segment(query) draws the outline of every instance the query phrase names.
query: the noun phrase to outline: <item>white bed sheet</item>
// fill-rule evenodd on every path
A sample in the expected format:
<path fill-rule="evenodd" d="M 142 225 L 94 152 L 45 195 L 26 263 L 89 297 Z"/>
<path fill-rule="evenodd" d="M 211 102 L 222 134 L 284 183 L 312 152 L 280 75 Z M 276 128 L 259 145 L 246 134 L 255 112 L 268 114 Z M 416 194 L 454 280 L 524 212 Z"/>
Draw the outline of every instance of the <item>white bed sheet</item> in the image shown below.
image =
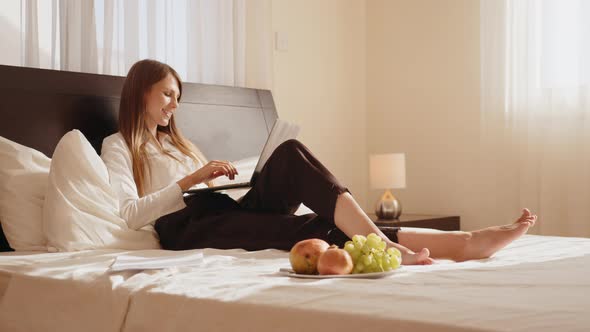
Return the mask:
<path fill-rule="evenodd" d="M 127 251 L 105 250 L 70 253 L 37 253 L 0 255 L 0 277 L 9 275 L 0 304 L 0 331 L 44 331 L 49 330 L 72 331 L 228 331 L 243 330 L 270 331 L 357 331 L 361 330 L 384 331 L 585 331 L 590 329 L 590 239 L 553 237 L 527 235 L 513 243 L 490 259 L 460 263 L 443 262 L 432 266 L 404 267 L 391 277 L 375 280 L 343 279 L 308 280 L 289 278 L 276 274 L 280 267 L 288 267 L 288 254 L 277 250 L 250 252 L 239 250 L 197 250 L 181 253 L 157 250 L 131 252 Z M 118 254 L 151 255 L 178 255 L 192 252 L 205 254 L 202 266 L 138 272 L 108 273 L 108 267 Z"/>

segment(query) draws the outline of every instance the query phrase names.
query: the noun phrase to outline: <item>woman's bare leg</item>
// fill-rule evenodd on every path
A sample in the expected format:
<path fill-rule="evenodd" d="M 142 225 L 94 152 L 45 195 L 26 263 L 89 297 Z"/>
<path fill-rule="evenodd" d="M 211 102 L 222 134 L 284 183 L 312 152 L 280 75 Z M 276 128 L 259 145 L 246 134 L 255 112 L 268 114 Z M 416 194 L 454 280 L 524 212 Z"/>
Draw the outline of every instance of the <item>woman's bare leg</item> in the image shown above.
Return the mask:
<path fill-rule="evenodd" d="M 429 258 L 430 252 L 426 247 L 419 248 L 416 246 L 411 250 L 404 246 L 391 241 L 386 237 L 366 214 L 350 194 L 346 192 L 338 196 L 334 216 L 335 225 L 350 238 L 354 235 L 367 235 L 371 233 L 375 233 L 385 240 L 389 247 L 396 247 L 402 254 L 402 264 L 406 265 L 427 264 L 432 264 L 433 260 Z"/>
<path fill-rule="evenodd" d="M 401 244 L 412 250 L 419 248 L 428 247 L 433 258 L 446 258 L 458 261 L 487 258 L 513 241 L 525 233 L 535 223 L 537 216 L 530 213 L 529 209 L 524 209 L 522 216 L 512 224 L 492 227 L 470 232 L 455 231 L 451 232 L 440 231 L 431 229 L 409 228 L 403 228 L 398 233 L 398 239 Z"/>
<path fill-rule="evenodd" d="M 402 263 L 406 265 L 423 264 L 429 264 L 433 262 L 431 258 L 446 258 L 458 261 L 487 258 L 527 232 L 530 227 L 534 226 L 537 216 L 532 214 L 528 209 L 524 209 L 522 215 L 512 224 L 491 227 L 471 232 L 457 231 L 448 232 L 430 229 L 404 227 L 398 233 L 399 244 L 390 241 L 378 228 L 360 207 L 349 193 L 343 193 L 337 199 L 334 219 L 337 227 L 350 237 L 357 234 L 364 235 L 371 233 L 376 233 L 386 241 L 389 247 L 396 247 L 402 252 Z"/>

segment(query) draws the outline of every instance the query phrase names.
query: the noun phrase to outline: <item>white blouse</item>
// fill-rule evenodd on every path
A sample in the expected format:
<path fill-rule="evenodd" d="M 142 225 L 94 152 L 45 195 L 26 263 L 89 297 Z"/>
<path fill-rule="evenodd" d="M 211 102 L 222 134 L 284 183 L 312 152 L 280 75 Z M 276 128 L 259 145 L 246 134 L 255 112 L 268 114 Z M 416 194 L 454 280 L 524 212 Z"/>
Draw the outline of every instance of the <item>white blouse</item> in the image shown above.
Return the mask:
<path fill-rule="evenodd" d="M 162 146 L 181 161 L 176 160 L 160 152 L 154 143 L 149 142 L 146 146 L 151 171 L 146 178 L 144 197 L 139 197 L 133 175 L 131 154 L 121 133 L 116 133 L 104 139 L 102 146 L 101 157 L 108 169 L 112 186 L 119 195 L 121 217 L 125 219 L 129 227 L 136 230 L 154 223 L 158 218 L 186 207 L 181 189 L 176 182 L 184 177 L 200 168 L 202 164 L 196 163 L 189 157 L 183 154 L 172 145 L 171 140 L 167 135 L 162 140 Z M 194 187 L 207 187 L 204 183 Z"/>

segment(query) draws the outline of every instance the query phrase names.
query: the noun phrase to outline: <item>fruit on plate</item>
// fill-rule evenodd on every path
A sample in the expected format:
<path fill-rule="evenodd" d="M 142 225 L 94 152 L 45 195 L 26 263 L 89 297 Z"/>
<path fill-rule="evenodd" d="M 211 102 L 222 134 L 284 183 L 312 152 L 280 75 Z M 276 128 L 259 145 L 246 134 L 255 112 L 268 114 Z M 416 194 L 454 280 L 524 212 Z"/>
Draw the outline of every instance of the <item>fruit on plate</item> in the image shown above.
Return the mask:
<path fill-rule="evenodd" d="M 331 275 L 354 273 L 374 273 L 390 271 L 399 268 L 402 262 L 400 251 L 393 247 L 387 248 L 387 243 L 376 234 L 372 233 L 366 236 L 360 235 L 354 235 L 351 241 L 347 241 L 344 246 L 344 249 L 339 249 L 335 244 L 331 247 L 324 241 L 320 239 L 310 239 L 301 241 L 295 244 L 291 250 L 289 256 L 291 265 L 296 274 L 314 274 Z"/>
<path fill-rule="evenodd" d="M 329 244 L 323 240 L 319 239 L 308 239 L 297 242 L 291 249 L 289 257 L 292 269 L 299 274 L 317 274 L 318 272 L 317 266 L 319 258 L 329 247 Z"/>
<path fill-rule="evenodd" d="M 317 268 L 320 275 L 337 275 L 350 274 L 353 269 L 353 262 L 351 257 L 349 253 L 343 249 L 339 249 L 337 245 L 331 245 L 319 258 Z"/>

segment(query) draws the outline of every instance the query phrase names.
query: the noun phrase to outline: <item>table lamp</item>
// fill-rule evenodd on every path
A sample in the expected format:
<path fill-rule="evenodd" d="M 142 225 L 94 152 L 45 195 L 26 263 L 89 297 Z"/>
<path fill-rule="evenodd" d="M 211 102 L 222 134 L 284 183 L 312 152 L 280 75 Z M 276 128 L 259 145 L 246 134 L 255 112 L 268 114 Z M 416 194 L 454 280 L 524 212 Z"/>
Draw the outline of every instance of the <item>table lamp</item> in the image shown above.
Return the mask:
<path fill-rule="evenodd" d="M 392 153 L 388 154 L 376 154 L 370 156 L 370 184 L 373 189 L 387 189 L 382 196 L 377 202 L 375 206 L 375 213 L 379 219 L 398 219 L 402 212 L 402 208 L 400 203 L 391 192 L 391 189 L 402 188 L 406 188 L 405 163 L 405 153 Z"/>

